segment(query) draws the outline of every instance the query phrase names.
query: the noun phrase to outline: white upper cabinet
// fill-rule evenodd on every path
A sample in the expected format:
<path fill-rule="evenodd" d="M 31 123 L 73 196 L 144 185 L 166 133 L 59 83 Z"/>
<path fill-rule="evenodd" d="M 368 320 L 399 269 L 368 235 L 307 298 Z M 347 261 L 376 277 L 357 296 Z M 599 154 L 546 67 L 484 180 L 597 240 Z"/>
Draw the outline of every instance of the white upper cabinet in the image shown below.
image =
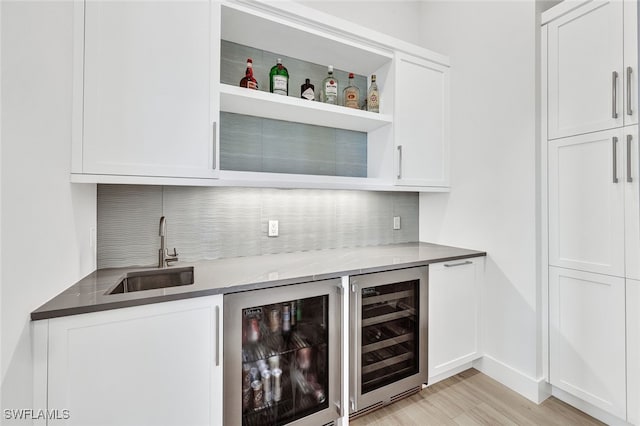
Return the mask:
<path fill-rule="evenodd" d="M 394 123 L 394 132 L 396 168 L 396 185 L 445 187 L 449 186 L 449 143 L 448 138 L 449 124 L 449 67 L 420 58 L 398 53 L 396 57 L 396 93 Z"/>
<path fill-rule="evenodd" d="M 625 182 L 623 133 L 621 128 L 607 131 L 550 141 L 549 146 L 548 182 L 549 212 L 549 264 L 569 268 L 623 277 L 625 270 L 625 225 L 625 209 L 624 202 Z"/>
<path fill-rule="evenodd" d="M 624 21 L 623 25 L 624 29 L 624 78 L 623 82 L 624 92 L 624 125 L 638 124 L 638 94 L 640 90 L 638 84 L 639 80 L 638 55 L 638 22 L 639 18 L 638 11 L 638 3 L 634 0 L 625 0 L 623 4 L 624 10 Z"/>
<path fill-rule="evenodd" d="M 448 58 L 430 51 L 293 2 L 196 0 L 192 2 L 76 1 L 74 32 L 74 84 L 72 182 L 137 183 L 188 185 L 293 187 L 411 191 L 448 191 L 448 177 Z M 308 133 L 311 126 L 321 126 L 326 133 L 336 134 L 334 141 L 327 135 L 312 149 L 303 149 L 299 164 L 323 164 L 322 174 L 312 169 L 264 166 L 262 161 L 250 162 L 264 154 L 264 143 L 293 136 L 272 134 L 260 128 L 242 139 L 229 119 L 231 114 L 295 124 Z M 310 75 L 318 93 L 327 65 L 333 65 L 337 73 L 355 72 L 364 99 L 372 75 L 376 74 L 380 97 L 380 113 L 303 100 L 299 96 L 300 79 Z M 273 95 L 265 84 L 272 56 L 285 58 L 292 64 L 288 97 Z M 261 91 L 247 90 L 237 86 L 244 73 L 246 58 L 252 55 Z M 344 75 L 340 80 L 339 99 L 348 80 Z M 347 143 L 344 135 L 350 131 L 349 136 L 363 146 Z M 303 142 L 316 142 L 309 134 Z"/>
<path fill-rule="evenodd" d="M 622 126 L 624 122 L 624 98 L 623 81 L 625 77 L 623 66 L 623 3 L 617 0 L 588 2 L 548 23 L 548 138 L 552 139 Z"/>
<path fill-rule="evenodd" d="M 218 97 L 217 93 L 219 37 L 217 4 L 203 0 L 191 2 L 120 2 L 98 1 L 76 2 L 75 45 L 73 174 L 82 174 L 162 177 L 215 178 L 217 173 L 215 156 L 216 126 L 218 114 Z"/>

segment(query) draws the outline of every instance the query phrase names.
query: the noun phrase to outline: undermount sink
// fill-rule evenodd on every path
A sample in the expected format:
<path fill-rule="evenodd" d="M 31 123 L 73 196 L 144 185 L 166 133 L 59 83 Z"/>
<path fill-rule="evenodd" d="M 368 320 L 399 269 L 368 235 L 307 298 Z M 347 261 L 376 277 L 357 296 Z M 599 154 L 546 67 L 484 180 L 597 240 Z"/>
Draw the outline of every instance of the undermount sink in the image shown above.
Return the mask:
<path fill-rule="evenodd" d="M 139 291 L 141 291 L 194 284 L 194 267 L 184 267 L 182 268 L 176 268 L 141 271 L 127 273 L 121 281 L 111 290 L 106 294 L 116 294 Z"/>

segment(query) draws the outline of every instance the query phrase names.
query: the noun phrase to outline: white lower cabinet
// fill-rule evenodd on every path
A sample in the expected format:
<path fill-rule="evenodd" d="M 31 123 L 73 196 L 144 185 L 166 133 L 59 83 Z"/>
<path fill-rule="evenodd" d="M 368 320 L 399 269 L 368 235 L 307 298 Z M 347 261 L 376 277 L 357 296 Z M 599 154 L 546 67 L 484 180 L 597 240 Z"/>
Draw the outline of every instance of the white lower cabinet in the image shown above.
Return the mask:
<path fill-rule="evenodd" d="M 480 343 L 480 277 L 485 258 L 476 258 L 433 264 L 429 265 L 429 303 L 428 350 L 428 369 L 429 385 L 456 373 L 456 368 L 468 363 L 481 356 Z"/>
<path fill-rule="evenodd" d="M 550 380 L 551 384 L 597 407 L 622 419 L 626 418 L 625 323 L 625 282 L 624 278 L 553 267 L 549 267 L 549 327 L 550 349 Z"/>
<path fill-rule="evenodd" d="M 634 280 L 627 280 L 626 287 L 627 339 L 627 421 L 632 424 L 640 425 L 640 281 Z"/>
<path fill-rule="evenodd" d="M 48 424 L 82 425 L 222 425 L 222 362 L 221 341 L 222 295 L 216 295 L 49 319 L 48 360 L 48 409 L 69 409 L 69 419 L 50 420 Z"/>

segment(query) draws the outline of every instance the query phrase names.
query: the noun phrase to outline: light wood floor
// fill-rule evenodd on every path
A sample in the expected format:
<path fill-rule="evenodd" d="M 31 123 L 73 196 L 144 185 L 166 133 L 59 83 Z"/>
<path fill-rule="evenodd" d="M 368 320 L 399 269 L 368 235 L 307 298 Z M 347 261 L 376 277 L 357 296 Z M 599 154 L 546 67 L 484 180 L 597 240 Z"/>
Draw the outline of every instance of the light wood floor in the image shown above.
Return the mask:
<path fill-rule="evenodd" d="M 424 389 L 419 393 L 352 421 L 350 425 L 358 426 L 371 425 L 385 426 L 406 425 L 528 425 L 604 425 L 599 421 L 553 397 L 537 405 L 473 368 L 464 372 Z"/>

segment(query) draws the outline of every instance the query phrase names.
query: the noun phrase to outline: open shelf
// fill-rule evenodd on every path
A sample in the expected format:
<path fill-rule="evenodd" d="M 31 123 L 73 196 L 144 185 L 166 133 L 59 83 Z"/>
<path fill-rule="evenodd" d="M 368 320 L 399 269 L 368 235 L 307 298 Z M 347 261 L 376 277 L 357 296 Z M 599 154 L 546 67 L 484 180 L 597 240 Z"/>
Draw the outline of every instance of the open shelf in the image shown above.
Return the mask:
<path fill-rule="evenodd" d="M 392 122 L 391 115 L 381 114 L 313 101 L 306 100 L 290 96 L 283 96 L 257 90 L 253 90 L 220 83 L 220 107 L 221 111 L 274 119 L 356 131 L 367 132 L 375 130 Z"/>
<path fill-rule="evenodd" d="M 335 68 L 347 70 L 358 74 L 367 75 L 374 74 L 383 66 L 393 60 L 393 52 L 350 39 L 343 38 L 335 29 L 329 30 L 313 24 L 312 20 L 302 20 L 300 16 L 292 15 L 285 18 L 260 9 L 260 2 L 252 2 L 252 8 L 237 4 L 225 4 L 222 8 L 221 39 L 264 50 L 271 51 L 277 46 L 284 55 L 319 64 L 332 64 Z M 226 26 L 225 23 L 234 23 Z"/>

